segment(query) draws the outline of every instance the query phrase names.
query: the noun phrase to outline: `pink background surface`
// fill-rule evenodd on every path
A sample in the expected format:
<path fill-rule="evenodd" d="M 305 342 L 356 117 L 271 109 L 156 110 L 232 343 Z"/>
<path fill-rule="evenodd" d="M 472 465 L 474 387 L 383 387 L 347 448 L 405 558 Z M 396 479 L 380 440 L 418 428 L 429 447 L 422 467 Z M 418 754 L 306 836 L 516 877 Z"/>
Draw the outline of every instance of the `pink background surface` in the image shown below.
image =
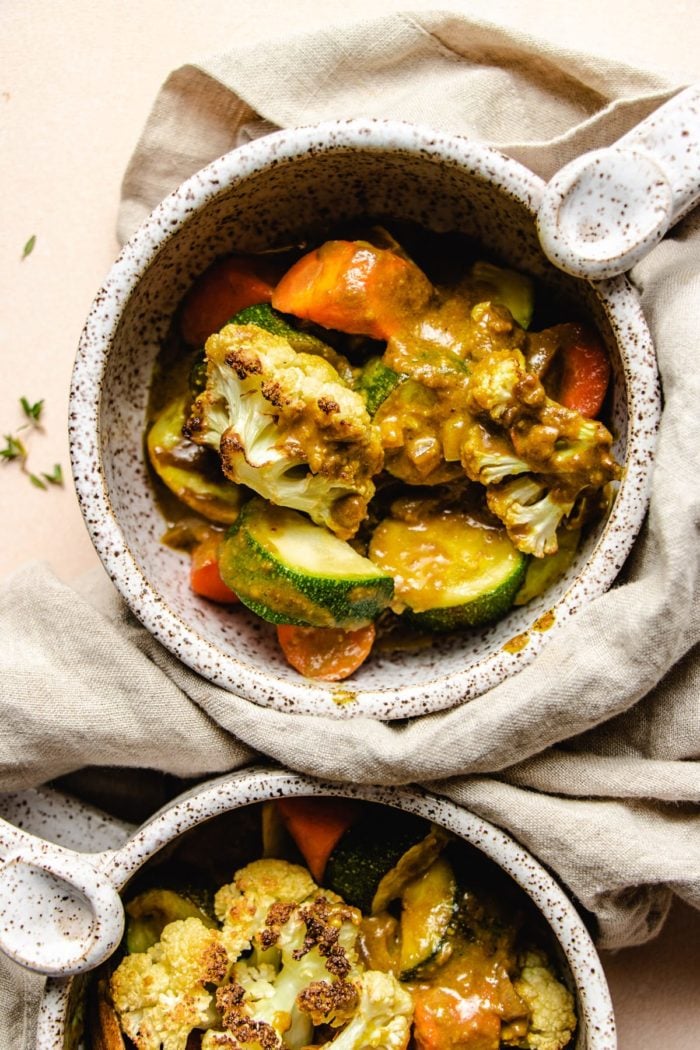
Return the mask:
<path fill-rule="evenodd" d="M 239 40 L 253 41 L 407 7 L 452 9 L 506 24 L 559 43 L 673 73 L 674 79 L 700 80 L 700 25 L 695 0 L 589 0 L 585 6 L 553 0 L 438 0 L 432 4 L 408 0 L 318 0 L 209 0 L 196 4 L 182 0 L 0 0 L 0 145 L 2 189 L 0 196 L 0 352 L 6 380 L 0 385 L 0 434 L 14 432 L 23 422 L 18 399 L 45 400 L 41 429 L 28 433 L 29 465 L 37 474 L 62 464 L 66 487 L 40 491 L 13 464 L 0 464 L 0 505 L 2 509 L 1 577 L 28 560 L 43 559 L 66 581 L 99 564 L 83 525 L 70 479 L 66 425 L 69 383 L 74 354 L 85 315 L 118 250 L 114 229 L 122 175 L 161 82 L 174 67 Z M 700 1043 L 700 914 L 678 904 L 659 939 L 647 945 L 603 956 L 617 1013 L 620 1050 L 697 1050 Z M 37 236 L 34 251 L 22 261 L 22 248 L 32 235 Z"/>

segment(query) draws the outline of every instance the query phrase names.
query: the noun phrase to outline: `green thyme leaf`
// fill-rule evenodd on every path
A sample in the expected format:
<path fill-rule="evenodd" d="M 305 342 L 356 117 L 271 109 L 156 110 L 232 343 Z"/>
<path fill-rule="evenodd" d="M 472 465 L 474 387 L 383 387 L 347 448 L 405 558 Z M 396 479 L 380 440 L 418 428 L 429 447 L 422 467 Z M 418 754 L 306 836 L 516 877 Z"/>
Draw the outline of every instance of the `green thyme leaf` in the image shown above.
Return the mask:
<path fill-rule="evenodd" d="M 29 420 L 35 423 L 39 422 L 43 408 L 44 400 L 42 399 L 32 405 L 27 398 L 23 397 L 19 400 L 25 415 Z"/>
<path fill-rule="evenodd" d="M 0 456 L 7 462 L 12 460 L 19 459 L 23 462 L 27 457 L 27 451 L 22 441 L 13 435 L 7 434 L 3 436 L 6 443 L 4 448 L 0 449 Z"/>
<path fill-rule="evenodd" d="M 21 258 L 24 259 L 31 254 L 35 246 L 36 242 L 36 235 L 32 235 L 27 241 L 24 246 Z"/>
<path fill-rule="evenodd" d="M 42 415 L 44 404 L 43 398 L 33 403 L 25 397 L 20 397 L 19 402 L 27 422 L 18 428 L 18 432 L 4 435 L 5 447 L 0 449 L 0 461 L 9 462 L 14 460 L 18 461 L 21 470 L 28 478 L 31 484 L 39 489 L 46 490 L 49 485 L 56 486 L 62 486 L 64 482 L 62 467 L 59 463 L 55 463 L 52 470 L 35 473 L 28 469 L 28 451 L 18 433 L 38 426 Z"/>
<path fill-rule="evenodd" d="M 55 464 L 52 473 L 42 472 L 42 477 L 50 484 L 59 486 L 63 485 L 63 474 L 61 464 Z"/>

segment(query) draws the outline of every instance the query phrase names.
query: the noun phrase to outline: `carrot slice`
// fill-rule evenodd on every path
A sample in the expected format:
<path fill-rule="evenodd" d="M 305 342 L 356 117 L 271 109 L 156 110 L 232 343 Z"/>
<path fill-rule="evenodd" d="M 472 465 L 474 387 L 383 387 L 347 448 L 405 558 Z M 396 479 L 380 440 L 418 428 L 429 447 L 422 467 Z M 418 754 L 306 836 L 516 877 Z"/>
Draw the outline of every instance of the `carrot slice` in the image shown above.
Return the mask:
<path fill-rule="evenodd" d="M 211 333 L 218 331 L 234 314 L 247 307 L 270 301 L 278 273 L 276 265 L 270 260 L 252 256 L 230 255 L 216 260 L 194 283 L 184 299 L 180 320 L 181 333 L 186 342 L 193 346 L 202 346 Z"/>
<path fill-rule="evenodd" d="M 298 260 L 282 277 L 272 296 L 272 305 L 279 310 L 335 330 L 385 340 L 406 325 L 428 301 L 432 293 L 432 287 L 428 279 L 416 265 L 391 250 L 377 248 L 368 243 L 337 240 L 327 242 Z"/>
<path fill-rule="evenodd" d="M 193 591 L 201 596 L 220 603 L 237 603 L 239 600 L 236 594 L 225 584 L 220 575 L 218 561 L 218 550 L 221 539 L 219 535 L 213 534 L 202 541 L 192 550 L 190 573 L 190 584 Z"/>
<path fill-rule="evenodd" d="M 609 358 L 599 339 L 591 330 L 579 325 L 572 325 L 572 337 L 560 351 L 562 367 L 557 399 L 564 406 L 575 410 L 587 417 L 592 418 L 596 417 L 600 411 L 608 386 L 611 368 Z"/>
<path fill-rule="evenodd" d="M 344 833 L 359 817 L 361 810 L 360 804 L 350 799 L 327 797 L 294 797 L 276 800 L 276 805 L 283 823 L 299 849 L 315 881 L 321 883 L 329 856 Z"/>
<path fill-rule="evenodd" d="M 369 624 L 356 629 L 303 627 L 284 625 L 277 626 L 277 634 L 280 645 L 289 664 L 305 676 L 330 681 L 337 681 L 347 678 L 363 663 L 370 653 L 375 637 L 374 624 Z"/>
<path fill-rule="evenodd" d="M 466 990 L 435 986 L 419 989 L 414 996 L 415 1005 L 413 1034 L 416 1050 L 456 1050 L 460 1047 L 472 1047 L 477 1050 L 500 1046 L 501 1019 L 492 1005 L 492 994 L 486 980 L 474 980 Z"/>

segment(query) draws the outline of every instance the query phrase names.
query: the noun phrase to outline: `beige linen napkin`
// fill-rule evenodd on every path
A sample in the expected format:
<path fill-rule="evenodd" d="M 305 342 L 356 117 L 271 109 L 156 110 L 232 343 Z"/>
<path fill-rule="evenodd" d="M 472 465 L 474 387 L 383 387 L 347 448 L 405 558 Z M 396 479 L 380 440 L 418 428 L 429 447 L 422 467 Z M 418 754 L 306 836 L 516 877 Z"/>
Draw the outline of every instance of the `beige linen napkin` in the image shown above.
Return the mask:
<path fill-rule="evenodd" d="M 101 572 L 70 588 L 41 566 L 24 567 L 0 591 L 0 674 L 3 687 L 0 727 L 0 791 L 36 784 L 89 765 L 160 770 L 182 777 L 200 777 L 242 766 L 261 753 L 300 771 L 355 782 L 423 782 L 507 829 L 554 871 L 596 921 L 598 943 L 606 948 L 639 943 L 658 932 L 675 893 L 700 909 L 700 712 L 697 698 L 700 681 L 700 481 L 698 474 L 700 379 L 696 353 L 700 334 L 700 230 L 695 212 L 632 273 L 658 350 L 665 400 L 649 519 L 615 588 L 586 607 L 554 636 L 533 664 L 488 693 L 448 712 L 385 725 L 366 718 L 340 722 L 267 710 L 210 685 L 174 659 L 134 620 Z M 680 87 L 651 74 L 549 45 L 456 15 L 425 12 L 398 15 L 247 49 L 239 48 L 172 73 L 157 99 L 124 181 L 119 231 L 124 239 L 165 193 L 216 155 L 272 128 L 336 117 L 384 116 L 425 122 L 497 145 L 546 177 L 582 150 L 611 143 Z M 15 971 L 0 971 L 0 1038 L 0 1046 L 29 1046 L 20 1033 L 32 1015 L 30 994 L 18 1019 Z"/>

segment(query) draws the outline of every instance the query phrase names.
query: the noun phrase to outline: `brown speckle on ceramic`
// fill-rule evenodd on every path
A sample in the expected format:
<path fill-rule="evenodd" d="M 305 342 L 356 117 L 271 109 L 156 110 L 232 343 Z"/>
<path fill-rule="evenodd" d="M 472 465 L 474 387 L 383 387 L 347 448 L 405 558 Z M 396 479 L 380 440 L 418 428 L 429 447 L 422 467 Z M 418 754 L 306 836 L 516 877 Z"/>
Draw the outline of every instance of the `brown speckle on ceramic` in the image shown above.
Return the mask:
<path fill-rule="evenodd" d="M 598 279 L 623 273 L 641 260 L 671 226 L 696 203 L 700 194 L 700 87 L 694 86 L 679 93 L 611 147 L 594 151 L 577 158 L 555 175 L 545 189 L 537 220 L 541 243 L 548 258 L 568 273 L 581 277 Z"/>
<path fill-rule="evenodd" d="M 617 1045 L 611 1000 L 598 954 L 578 913 L 559 885 L 527 851 L 496 827 L 447 800 L 414 788 L 385 788 L 324 782 L 279 770 L 262 767 L 220 777 L 185 794 L 146 823 L 123 847 L 106 857 L 102 868 L 115 886 L 122 888 L 137 870 L 173 838 L 208 819 L 237 808 L 278 797 L 313 795 L 334 795 L 367 800 L 411 812 L 450 830 L 487 856 L 512 877 L 538 907 L 550 927 L 558 945 L 576 997 L 579 1024 L 572 1050 L 615 1050 Z M 70 980 L 49 979 L 42 1003 L 35 1050 L 66 1050 L 65 1034 L 79 1008 L 83 987 L 81 978 Z"/>
<path fill-rule="evenodd" d="M 115 848 L 123 844 L 133 830 L 133 825 L 120 821 L 73 798 L 54 791 L 45 787 L 0 794 L 0 816 L 17 828 L 44 840 L 80 852 L 100 852 Z"/>
<path fill-rule="evenodd" d="M 535 223 L 544 183 L 530 171 L 501 154 L 463 139 L 400 123 L 359 120 L 276 133 L 218 159 L 165 200 L 126 246 L 92 307 L 80 342 L 71 392 L 70 435 L 75 483 L 86 524 L 107 571 L 138 618 L 174 655 L 209 680 L 260 705 L 301 713 L 398 719 L 445 709 L 479 695 L 531 661 L 569 615 L 610 587 L 629 551 L 644 517 L 659 409 L 659 396 L 654 354 L 634 290 L 623 277 L 593 284 L 571 278 L 552 267 L 540 249 Z M 193 278 L 217 256 L 233 249 L 247 252 L 293 243 L 319 227 L 369 214 L 414 221 L 434 231 L 458 230 L 478 238 L 492 253 L 572 299 L 592 314 L 610 349 L 615 374 L 611 408 L 616 453 L 625 469 L 610 516 L 588 540 L 565 577 L 540 599 L 512 612 L 496 625 L 455 637 L 438 637 L 423 651 L 373 655 L 348 684 L 353 699 L 339 705 L 334 685 L 304 679 L 287 666 L 277 646 L 274 629 L 241 609 L 218 608 L 196 597 L 187 585 L 186 557 L 160 544 L 164 523 L 154 499 L 143 454 L 143 434 L 151 370 L 174 310 Z M 551 609 L 555 625 L 547 632 L 532 630 L 532 625 Z M 509 653 L 505 643 L 516 635 L 528 636 L 523 650 Z"/>
<path fill-rule="evenodd" d="M 653 159 L 633 150 L 610 149 L 593 152 L 575 160 L 555 176 L 548 185 L 538 215 L 538 230 L 542 245 L 549 259 L 568 273 L 589 278 L 609 277 L 628 269 L 662 238 L 670 222 L 673 200 L 671 186 L 663 171 Z"/>
<path fill-rule="evenodd" d="M 112 954 L 120 942 L 124 925 L 123 907 L 112 882 L 82 854 L 36 837 L 0 819 L 0 950 L 22 966 L 45 974 L 66 975 L 92 968 Z"/>

